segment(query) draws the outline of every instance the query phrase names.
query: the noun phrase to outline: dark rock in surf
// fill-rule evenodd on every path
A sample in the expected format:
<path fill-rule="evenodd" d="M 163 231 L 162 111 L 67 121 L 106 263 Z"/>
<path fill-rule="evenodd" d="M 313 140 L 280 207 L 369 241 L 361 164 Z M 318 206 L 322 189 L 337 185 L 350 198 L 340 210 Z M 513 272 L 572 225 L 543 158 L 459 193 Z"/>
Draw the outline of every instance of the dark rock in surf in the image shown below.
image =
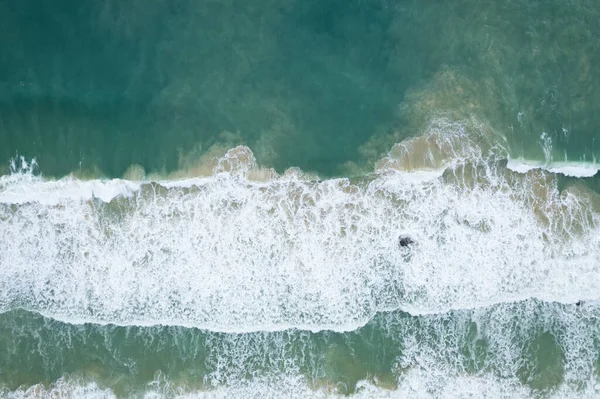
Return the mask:
<path fill-rule="evenodd" d="M 411 237 L 407 236 L 401 236 L 403 235 L 399 236 L 398 242 L 400 247 L 409 247 L 412 243 L 413 245 L 414 241 Z"/>

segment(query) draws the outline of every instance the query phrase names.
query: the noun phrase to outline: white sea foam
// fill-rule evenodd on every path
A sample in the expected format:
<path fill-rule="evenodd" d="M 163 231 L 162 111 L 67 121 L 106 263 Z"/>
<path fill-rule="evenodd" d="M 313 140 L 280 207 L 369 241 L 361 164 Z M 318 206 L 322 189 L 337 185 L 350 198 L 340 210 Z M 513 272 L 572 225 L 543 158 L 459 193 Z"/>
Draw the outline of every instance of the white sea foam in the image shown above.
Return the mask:
<path fill-rule="evenodd" d="M 522 159 L 509 159 L 507 166 L 510 170 L 521 173 L 526 173 L 531 170 L 538 169 L 542 169 L 555 174 L 560 174 L 571 177 L 592 177 L 596 175 L 600 169 L 600 165 L 593 163 L 577 163 L 557 162 L 553 162 L 549 164 Z"/>
<path fill-rule="evenodd" d="M 28 162 L 22 156 L 12 160 L 10 167 L 12 174 L 0 176 L 0 203 L 9 204 L 22 204 L 33 202 L 48 206 L 58 204 L 62 201 L 84 201 L 96 198 L 108 203 L 117 196 L 129 197 L 141 187 L 139 183 L 119 179 L 109 180 L 96 180 L 82 181 L 69 176 L 59 180 L 45 180 L 37 174 L 38 166 L 35 160 Z"/>
<path fill-rule="evenodd" d="M 246 177 L 256 164 L 249 149 L 241 147 L 232 150 L 220 161 L 213 177 L 146 186 L 121 180 L 84 182 L 71 179 L 49 183 L 25 173 L 5 177 L 0 188 L 0 311 L 20 306 L 62 320 L 130 325 L 158 324 L 192 326 L 217 331 L 240 332 L 297 328 L 312 330 L 352 330 L 368 322 L 376 312 L 399 308 L 426 313 L 446 309 L 469 308 L 530 297 L 572 302 L 580 297 L 597 299 L 600 282 L 600 237 L 597 216 L 587 198 L 570 192 L 558 193 L 554 177 L 541 173 L 514 176 L 498 165 L 470 138 L 460 123 L 435 125 L 422 142 L 431 165 L 442 165 L 446 172 L 424 179 L 413 179 L 414 170 L 402 170 L 402 162 L 415 165 L 409 158 L 422 156 L 410 142 L 389 155 L 386 169 L 380 164 L 378 173 L 354 183 L 347 179 L 308 181 L 294 174 L 256 183 Z M 409 249 L 398 246 L 399 235 L 410 235 L 415 242 Z"/>
<path fill-rule="evenodd" d="M 514 381 L 508 381 L 488 375 L 477 376 L 459 375 L 446 375 L 422 369 L 413 369 L 406 373 L 397 388 L 392 390 L 380 387 L 368 381 L 359 381 L 356 392 L 349 397 L 356 398 L 410 398 L 419 399 L 446 398 L 451 399 L 474 398 L 513 399 L 537 397 L 530 389 Z M 257 381 L 246 385 L 226 387 L 203 391 L 187 391 L 168 381 L 157 381 L 149 385 L 148 389 L 134 397 L 153 399 L 168 397 L 180 399 L 257 398 L 334 398 L 347 397 L 336 392 L 336 386 L 329 386 L 311 390 L 302 378 L 290 377 L 277 382 Z M 98 399 L 112 399 L 118 397 L 109 389 L 100 388 L 97 383 L 80 381 L 67 378 L 62 378 L 50 386 L 35 385 L 26 389 L 0 391 L 8 399 L 77 399 L 81 398 Z M 590 381 L 584 389 L 564 384 L 543 396 L 549 399 L 566 399 L 571 398 L 588 399 L 597 398 L 600 393 L 600 385 Z"/>
<path fill-rule="evenodd" d="M 70 177 L 55 181 L 46 181 L 40 178 L 30 180 L 25 184 L 20 184 L 12 179 L 12 184 L 8 184 L 8 180 L 1 176 L 0 181 L 0 203 L 11 204 L 21 204 L 33 202 L 48 206 L 52 205 L 56 205 L 64 201 L 86 201 L 95 198 L 97 198 L 105 202 L 109 202 L 116 197 L 120 196 L 129 197 L 140 188 L 141 183 L 134 182 L 117 179 L 104 181 L 98 180 L 82 181 L 71 178 Z"/>
<path fill-rule="evenodd" d="M 25 339 L 41 357 L 51 359 L 56 356 L 56 348 L 69 348 L 73 341 L 84 342 L 101 337 L 100 353 L 106 350 L 126 367 L 132 367 L 136 379 L 135 360 L 122 354 L 131 353 L 129 345 L 144 347 L 150 353 L 170 348 L 167 357 L 194 360 L 190 369 L 169 369 L 167 376 L 178 376 L 168 386 L 184 390 L 223 390 L 247 385 L 252 381 L 262 380 L 275 391 L 283 378 L 302 376 L 308 380 L 302 385 L 339 387 L 342 391 L 352 390 L 357 379 L 369 378 L 382 386 L 406 388 L 406 372 L 421 370 L 430 377 L 423 392 L 444 391 L 444 385 L 457 376 L 481 377 L 484 372 L 503 381 L 505 387 L 527 381 L 527 387 L 554 387 L 560 382 L 573 386 L 581 386 L 597 376 L 596 364 L 599 353 L 596 342 L 600 332 L 598 320 L 598 303 L 586 302 L 577 306 L 529 300 L 524 302 L 496 305 L 481 309 L 454 311 L 444 314 L 409 317 L 400 311 L 378 315 L 366 329 L 353 334 L 322 334 L 316 337 L 304 331 L 260 332 L 245 334 L 228 334 L 192 331 L 180 328 L 126 329 L 113 326 L 89 326 L 80 329 L 53 323 L 38 324 L 33 336 L 23 326 L 23 318 L 5 319 L 4 330 L 14 344 L 9 343 L 8 348 L 20 347 L 15 344 Z M 104 386 L 112 386 L 94 361 L 90 367 L 81 366 L 79 372 L 91 378 L 102 374 Z M 392 363 L 380 368 L 371 362 L 383 354 L 394 356 Z M 6 364 L 20 364 L 21 353 L 15 350 L 7 353 Z M 367 355 L 359 349 L 373 344 L 372 352 Z M 551 359 L 538 357 L 540 352 L 552 354 Z M 123 342 L 123 331 L 134 341 Z"/>

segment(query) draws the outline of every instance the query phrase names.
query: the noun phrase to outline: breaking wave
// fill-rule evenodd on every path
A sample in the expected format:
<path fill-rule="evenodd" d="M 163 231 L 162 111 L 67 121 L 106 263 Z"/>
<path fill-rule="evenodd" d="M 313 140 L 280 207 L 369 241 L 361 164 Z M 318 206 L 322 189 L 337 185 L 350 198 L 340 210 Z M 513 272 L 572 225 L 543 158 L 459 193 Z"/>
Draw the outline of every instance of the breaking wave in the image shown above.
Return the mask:
<path fill-rule="evenodd" d="M 237 146 L 216 162 L 212 176 L 185 180 L 145 182 L 64 179 L 50 182 L 27 171 L 4 176 L 0 179 L 0 218 L 5 233 L 0 241 L 0 311 L 23 308 L 62 320 L 125 325 L 176 325 L 230 332 L 289 329 L 349 331 L 366 324 L 377 312 L 401 309 L 417 314 L 478 307 L 535 297 L 550 301 L 570 302 L 598 298 L 600 241 L 596 196 L 577 186 L 559 190 L 554 175 L 536 169 L 520 175 L 507 169 L 500 147 L 474 139 L 468 125 L 442 120 L 433 121 L 425 135 L 397 144 L 372 174 L 352 179 L 310 180 L 293 168 L 281 176 L 270 170 L 268 179 L 251 179 L 258 169 L 251 150 Z M 411 246 L 398 245 L 400 236 L 410 236 Z"/>

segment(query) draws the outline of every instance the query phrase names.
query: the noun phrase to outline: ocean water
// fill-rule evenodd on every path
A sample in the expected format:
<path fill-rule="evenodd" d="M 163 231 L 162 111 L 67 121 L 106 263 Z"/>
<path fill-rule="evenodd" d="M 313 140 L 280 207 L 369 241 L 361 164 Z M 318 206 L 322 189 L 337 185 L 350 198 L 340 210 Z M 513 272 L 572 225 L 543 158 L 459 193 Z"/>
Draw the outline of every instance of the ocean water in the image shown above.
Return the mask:
<path fill-rule="evenodd" d="M 0 396 L 8 398 L 308 398 L 597 398 L 600 394 L 600 15 L 598 0 L 278 0 L 180 0 L 0 1 Z"/>

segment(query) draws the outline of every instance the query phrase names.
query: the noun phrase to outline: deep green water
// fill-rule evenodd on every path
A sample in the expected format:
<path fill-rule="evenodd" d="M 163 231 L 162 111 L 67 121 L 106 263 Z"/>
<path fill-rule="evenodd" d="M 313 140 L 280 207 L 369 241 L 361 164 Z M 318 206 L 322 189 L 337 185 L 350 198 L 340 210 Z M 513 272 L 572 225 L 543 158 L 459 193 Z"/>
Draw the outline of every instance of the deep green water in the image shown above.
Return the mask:
<path fill-rule="evenodd" d="M 140 164 L 150 172 L 171 171 L 181 166 L 182 156 L 195 156 L 217 143 L 227 146 L 249 144 L 262 164 L 281 170 L 293 165 L 325 175 L 347 174 L 346 161 L 359 162 L 366 170 L 394 143 L 423 132 L 423 119 L 437 112 L 457 113 L 459 117 L 475 116 L 508 138 L 511 156 L 544 161 L 542 132 L 551 137 L 553 161 L 593 161 L 598 154 L 600 35 L 600 7 L 595 0 L 509 1 L 418 1 L 414 0 L 282 1 L 239 2 L 235 1 L 57 1 L 29 0 L 2 3 L 0 45 L 0 158 L 4 164 L 17 153 L 37 160 L 45 174 L 61 176 L 79 168 L 98 169 L 105 176 L 121 176 L 131 164 Z M 432 100 L 415 106 L 423 96 Z M 370 141 L 369 151 L 359 151 Z"/>
<path fill-rule="evenodd" d="M 233 0 L 0 0 L 0 396 L 17 398 L 138 397 L 297 397 L 338 395 L 412 397 L 599 397 L 600 187 L 600 4 L 599 0 L 258 0 L 245 2 Z M 398 243 L 406 235 L 412 242 L 406 248 Z"/>

